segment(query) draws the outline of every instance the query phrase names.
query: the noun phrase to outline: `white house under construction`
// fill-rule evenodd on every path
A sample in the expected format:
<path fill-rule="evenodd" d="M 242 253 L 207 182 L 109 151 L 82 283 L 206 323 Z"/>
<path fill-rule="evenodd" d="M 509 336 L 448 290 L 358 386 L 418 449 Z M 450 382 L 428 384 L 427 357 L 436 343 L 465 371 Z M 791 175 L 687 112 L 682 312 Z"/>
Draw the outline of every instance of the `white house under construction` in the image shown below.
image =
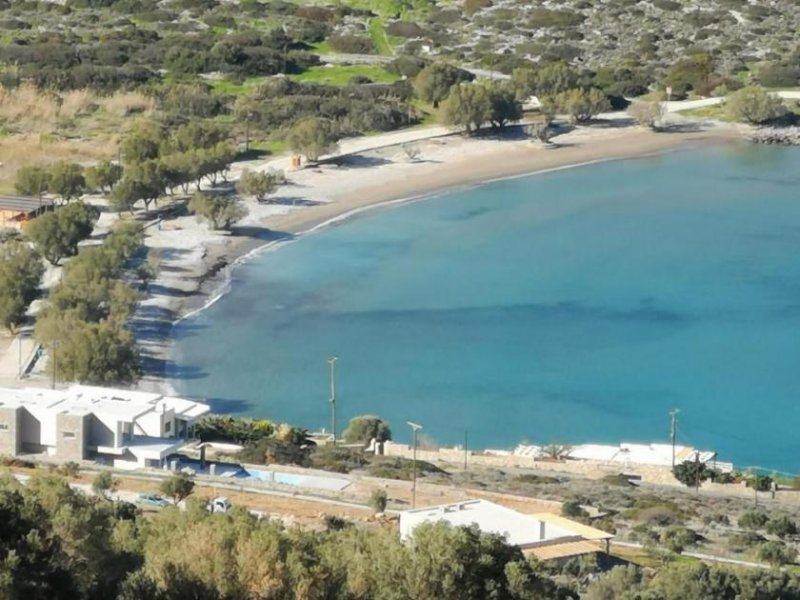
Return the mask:
<path fill-rule="evenodd" d="M 208 405 L 190 400 L 152 393 L 79 385 L 63 390 L 0 387 L 0 455 L 16 456 L 21 454 L 36 453 L 67 460 L 101 459 L 118 468 L 161 467 L 165 458 L 179 446 L 188 435 L 193 424 L 210 410 Z"/>

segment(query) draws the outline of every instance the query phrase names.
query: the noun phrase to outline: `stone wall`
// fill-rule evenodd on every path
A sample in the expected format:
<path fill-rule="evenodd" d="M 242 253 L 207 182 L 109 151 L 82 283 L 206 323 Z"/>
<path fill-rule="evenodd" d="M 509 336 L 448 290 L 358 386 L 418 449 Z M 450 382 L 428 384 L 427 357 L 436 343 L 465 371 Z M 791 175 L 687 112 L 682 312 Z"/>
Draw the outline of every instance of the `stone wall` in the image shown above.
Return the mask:
<path fill-rule="evenodd" d="M 68 460 L 79 461 L 86 458 L 86 443 L 89 427 L 89 415 L 58 414 L 56 418 L 56 456 L 62 460 Z"/>
<path fill-rule="evenodd" d="M 0 455 L 9 456 L 16 456 L 21 452 L 22 442 L 21 413 L 22 409 L 18 408 L 0 407 Z"/>

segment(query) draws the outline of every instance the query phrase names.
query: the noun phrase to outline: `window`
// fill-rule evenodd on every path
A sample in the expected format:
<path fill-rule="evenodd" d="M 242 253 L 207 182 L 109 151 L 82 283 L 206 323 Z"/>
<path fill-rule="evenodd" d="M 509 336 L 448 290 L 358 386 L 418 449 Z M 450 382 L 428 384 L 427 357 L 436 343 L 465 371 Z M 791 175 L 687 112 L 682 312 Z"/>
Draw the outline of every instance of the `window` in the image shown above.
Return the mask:
<path fill-rule="evenodd" d="M 171 428 L 172 424 L 170 421 L 166 421 L 164 425 L 164 430 L 167 434 L 171 432 Z"/>
<path fill-rule="evenodd" d="M 62 438 L 67 439 L 74 439 L 76 436 L 74 432 L 68 431 L 62 431 Z"/>
<path fill-rule="evenodd" d="M 0 423 L 0 431 L 7 431 L 9 428 L 8 424 L 2 423 Z"/>

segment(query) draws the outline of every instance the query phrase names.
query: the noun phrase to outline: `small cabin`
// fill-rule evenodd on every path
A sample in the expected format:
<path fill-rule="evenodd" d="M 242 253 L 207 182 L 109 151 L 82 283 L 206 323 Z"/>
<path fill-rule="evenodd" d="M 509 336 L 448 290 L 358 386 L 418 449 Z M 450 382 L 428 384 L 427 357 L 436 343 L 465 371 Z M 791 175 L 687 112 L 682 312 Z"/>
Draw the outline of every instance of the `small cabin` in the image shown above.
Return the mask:
<path fill-rule="evenodd" d="M 0 196 L 0 229 L 5 228 L 12 228 L 19 229 L 27 222 L 45 212 L 53 209 L 53 202 L 47 199 L 32 197 L 10 196 Z"/>

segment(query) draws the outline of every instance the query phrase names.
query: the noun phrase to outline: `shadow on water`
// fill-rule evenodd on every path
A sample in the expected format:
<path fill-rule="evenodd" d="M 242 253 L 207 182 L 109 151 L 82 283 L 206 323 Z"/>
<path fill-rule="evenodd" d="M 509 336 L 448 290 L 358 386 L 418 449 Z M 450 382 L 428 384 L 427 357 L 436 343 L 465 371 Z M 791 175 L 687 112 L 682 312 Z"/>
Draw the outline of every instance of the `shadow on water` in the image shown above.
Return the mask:
<path fill-rule="evenodd" d="M 212 412 L 220 414 L 241 413 L 253 408 L 254 404 L 249 400 L 225 398 L 208 398 L 204 400 L 211 406 Z"/>
<path fill-rule="evenodd" d="M 231 229 L 231 233 L 236 236 L 253 238 L 264 242 L 287 241 L 296 237 L 291 233 L 273 230 L 266 227 L 244 225 L 246 226 L 235 226 Z"/>
<path fill-rule="evenodd" d="M 177 364 L 172 360 L 157 356 L 153 356 L 143 355 L 141 359 L 142 370 L 145 376 L 162 376 L 168 379 L 177 380 L 194 380 L 206 378 L 208 374 L 205 370 L 195 367 Z"/>

